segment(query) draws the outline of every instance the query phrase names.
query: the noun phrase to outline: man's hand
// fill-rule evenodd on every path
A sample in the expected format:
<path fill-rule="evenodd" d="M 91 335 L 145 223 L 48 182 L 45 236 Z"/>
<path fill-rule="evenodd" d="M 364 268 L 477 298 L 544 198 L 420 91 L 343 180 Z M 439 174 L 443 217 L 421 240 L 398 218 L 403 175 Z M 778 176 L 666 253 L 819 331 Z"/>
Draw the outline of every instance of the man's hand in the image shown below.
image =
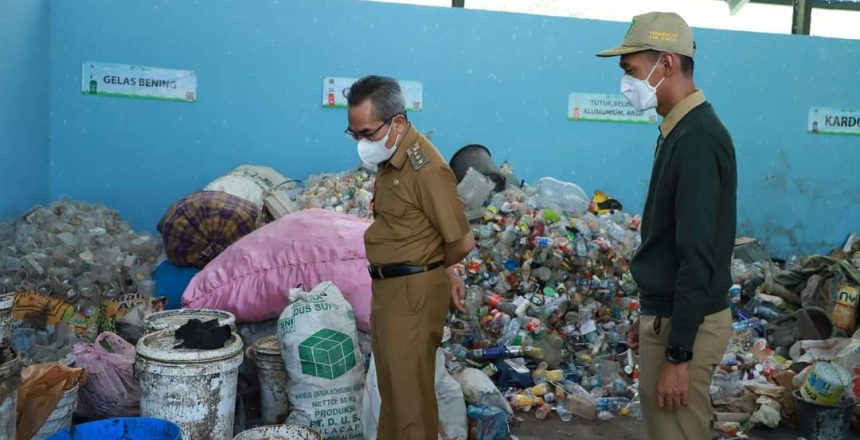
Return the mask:
<path fill-rule="evenodd" d="M 639 335 L 640 321 L 637 317 L 629 330 L 628 329 L 627 338 L 627 344 L 630 350 L 637 354 L 639 353 Z"/>
<path fill-rule="evenodd" d="M 465 284 L 454 266 L 452 266 L 445 269 L 449 279 L 451 300 L 454 307 L 462 313 L 466 313 L 465 304 Z"/>
<path fill-rule="evenodd" d="M 680 409 L 682 407 L 686 407 L 688 403 L 688 396 L 689 380 L 688 363 L 673 364 L 665 360 L 661 367 L 657 384 L 657 402 L 658 408 L 666 408 L 670 410 Z"/>

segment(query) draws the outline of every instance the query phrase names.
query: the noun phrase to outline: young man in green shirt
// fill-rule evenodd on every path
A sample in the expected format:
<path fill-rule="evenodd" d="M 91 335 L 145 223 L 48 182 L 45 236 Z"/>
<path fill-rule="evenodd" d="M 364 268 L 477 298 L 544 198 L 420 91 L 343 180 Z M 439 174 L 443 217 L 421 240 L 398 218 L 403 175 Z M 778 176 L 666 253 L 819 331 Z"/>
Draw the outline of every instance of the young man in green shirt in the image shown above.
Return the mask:
<path fill-rule="evenodd" d="M 700 90 L 696 89 L 693 78 L 695 44 L 690 28 L 678 14 L 653 12 L 635 17 L 621 45 L 597 54 L 603 57 L 620 56 L 620 66 L 625 72 L 620 90 L 636 109 L 642 111 L 654 108 L 664 119 L 660 125 L 650 185 L 642 222 L 642 244 L 632 261 L 631 270 L 639 289 L 642 315 L 628 335 L 630 347 L 640 351 L 640 393 L 647 438 L 651 440 L 682 439 L 696 440 L 709 439 L 712 414 L 709 387 L 715 366 L 721 362 L 730 335 L 731 317 L 726 296 L 731 283 L 730 265 L 735 235 L 736 215 L 736 169 L 734 149 L 731 137 Z"/>

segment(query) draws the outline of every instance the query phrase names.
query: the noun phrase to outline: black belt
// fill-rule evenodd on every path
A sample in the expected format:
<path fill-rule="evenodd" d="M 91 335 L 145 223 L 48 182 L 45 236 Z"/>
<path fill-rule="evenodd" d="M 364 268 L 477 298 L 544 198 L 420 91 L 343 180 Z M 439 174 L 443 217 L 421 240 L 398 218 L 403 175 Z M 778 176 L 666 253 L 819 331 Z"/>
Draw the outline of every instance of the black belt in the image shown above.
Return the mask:
<path fill-rule="evenodd" d="M 426 265 L 412 265 L 402 264 L 387 266 L 383 266 L 369 265 L 368 268 L 371 278 L 379 280 L 411 275 L 429 271 L 443 266 L 444 262 L 440 261 Z"/>

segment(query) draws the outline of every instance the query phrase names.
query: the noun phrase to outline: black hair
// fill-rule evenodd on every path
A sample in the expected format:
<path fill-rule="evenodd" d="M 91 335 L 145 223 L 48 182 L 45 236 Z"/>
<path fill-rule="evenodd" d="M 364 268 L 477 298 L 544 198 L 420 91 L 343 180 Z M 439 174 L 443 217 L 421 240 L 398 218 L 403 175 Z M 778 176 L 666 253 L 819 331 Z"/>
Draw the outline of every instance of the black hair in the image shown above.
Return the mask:
<path fill-rule="evenodd" d="M 372 111 L 374 118 L 380 121 L 385 121 L 398 114 L 405 114 L 405 98 L 398 82 L 392 78 L 380 76 L 370 75 L 361 78 L 352 84 L 347 95 L 347 102 L 350 107 L 362 104 L 366 100 L 370 100 L 372 104 Z"/>
<path fill-rule="evenodd" d="M 680 60 L 680 68 L 683 74 L 688 77 L 692 77 L 694 72 L 694 62 L 693 58 L 685 55 L 680 54 L 676 54 Z M 662 54 L 667 53 L 654 50 L 647 50 L 652 59 L 656 62 Z"/>

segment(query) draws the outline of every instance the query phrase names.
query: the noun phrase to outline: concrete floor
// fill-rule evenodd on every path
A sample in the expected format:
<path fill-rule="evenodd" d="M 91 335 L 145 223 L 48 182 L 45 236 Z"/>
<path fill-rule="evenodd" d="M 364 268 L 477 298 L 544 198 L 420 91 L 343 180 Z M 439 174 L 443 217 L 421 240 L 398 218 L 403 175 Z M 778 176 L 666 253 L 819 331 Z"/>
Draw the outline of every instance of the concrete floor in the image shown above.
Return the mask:
<path fill-rule="evenodd" d="M 563 422 L 551 414 L 547 420 L 538 420 L 529 414 L 516 414 L 526 420 L 523 424 L 511 427 L 512 433 L 520 440 L 562 440 L 566 439 L 587 440 L 645 440 L 642 423 L 631 418 L 619 417 L 606 421 L 590 421 L 574 417 L 572 421 L 568 423 Z M 777 429 L 759 428 L 755 429 L 750 436 L 750 440 L 795 440 L 799 438 L 798 434 L 785 427 L 781 426 Z M 860 435 L 853 433 L 849 436 L 849 440 L 860 440 Z"/>

